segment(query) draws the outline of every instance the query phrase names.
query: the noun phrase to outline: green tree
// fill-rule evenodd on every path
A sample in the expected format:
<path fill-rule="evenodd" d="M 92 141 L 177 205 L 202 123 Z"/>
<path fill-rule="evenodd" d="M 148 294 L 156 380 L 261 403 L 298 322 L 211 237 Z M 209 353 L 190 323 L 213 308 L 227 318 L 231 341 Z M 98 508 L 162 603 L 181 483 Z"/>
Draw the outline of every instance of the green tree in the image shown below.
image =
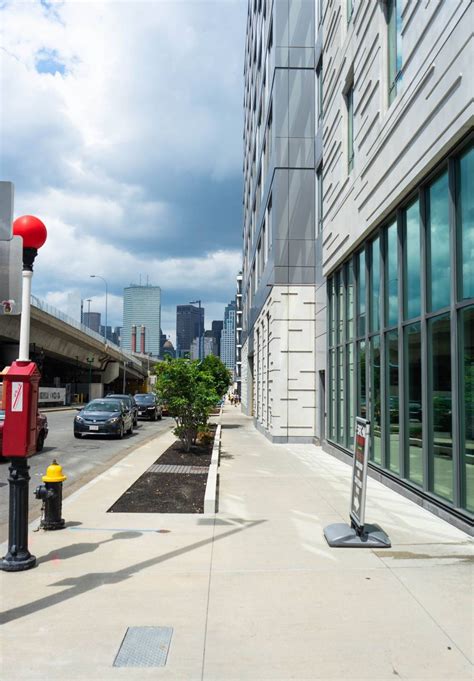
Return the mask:
<path fill-rule="evenodd" d="M 180 358 L 178 359 L 169 359 L 158 364 L 156 368 L 157 379 L 155 389 L 162 400 L 168 404 L 169 412 L 176 422 L 174 433 L 182 442 L 187 452 L 195 442 L 199 431 L 206 427 L 210 412 L 220 397 L 215 388 L 215 380 L 210 372 L 203 369 L 200 362 Z"/>
<path fill-rule="evenodd" d="M 211 375 L 216 393 L 218 394 L 218 398 L 222 398 L 225 394 L 232 381 L 231 373 L 230 372 L 222 361 L 216 355 L 207 355 L 201 363 L 200 368 Z"/>

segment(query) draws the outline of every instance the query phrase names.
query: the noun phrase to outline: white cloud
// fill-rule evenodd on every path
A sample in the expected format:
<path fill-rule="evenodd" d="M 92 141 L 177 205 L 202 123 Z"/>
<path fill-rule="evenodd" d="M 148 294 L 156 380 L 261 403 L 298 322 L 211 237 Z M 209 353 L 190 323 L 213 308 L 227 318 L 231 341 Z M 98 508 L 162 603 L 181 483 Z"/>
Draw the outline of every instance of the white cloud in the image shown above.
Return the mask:
<path fill-rule="evenodd" d="M 213 247 L 200 245 L 199 232 L 204 219 L 199 213 L 179 224 L 184 206 L 169 198 L 175 185 L 190 186 L 190 202 L 194 178 L 210 182 L 236 177 L 240 195 L 242 71 L 246 6 L 244 1 L 191 2 L 137 2 L 70 0 L 42 5 L 39 1 L 2 3 L 0 94 L 1 100 L 1 175 L 15 182 L 15 214 L 36 213 L 48 227 L 48 240 L 37 261 L 34 285 L 39 293 L 63 306 L 66 292 L 79 289 L 84 297 L 91 297 L 90 272 L 104 275 L 110 283 L 110 316 L 118 325 L 121 315 L 121 289 L 142 275 L 161 286 L 170 311 L 179 298 L 202 297 L 222 307 L 234 290 L 235 275 L 241 263 L 237 249 L 222 245 L 222 235 L 216 230 Z M 37 63 L 51 54 L 62 65 L 64 73 L 38 73 Z M 165 242 L 177 234 L 183 257 L 166 256 Z M 231 228 L 240 234 L 240 215 L 236 215 Z"/>

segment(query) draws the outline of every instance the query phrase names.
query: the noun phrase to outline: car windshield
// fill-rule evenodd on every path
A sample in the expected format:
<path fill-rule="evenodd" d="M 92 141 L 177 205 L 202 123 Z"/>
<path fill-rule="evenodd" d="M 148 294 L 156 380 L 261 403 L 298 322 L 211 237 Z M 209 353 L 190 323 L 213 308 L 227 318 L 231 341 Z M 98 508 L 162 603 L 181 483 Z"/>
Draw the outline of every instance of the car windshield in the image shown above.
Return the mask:
<path fill-rule="evenodd" d="M 155 399 L 154 395 L 143 394 L 138 394 L 140 395 L 135 395 L 135 401 L 140 404 L 145 404 L 145 405 L 149 404 L 152 405 L 155 403 Z"/>
<path fill-rule="evenodd" d="M 83 411 L 95 411 L 112 412 L 121 411 L 121 403 L 116 400 L 108 400 L 97 400 L 93 401 L 86 405 Z"/>

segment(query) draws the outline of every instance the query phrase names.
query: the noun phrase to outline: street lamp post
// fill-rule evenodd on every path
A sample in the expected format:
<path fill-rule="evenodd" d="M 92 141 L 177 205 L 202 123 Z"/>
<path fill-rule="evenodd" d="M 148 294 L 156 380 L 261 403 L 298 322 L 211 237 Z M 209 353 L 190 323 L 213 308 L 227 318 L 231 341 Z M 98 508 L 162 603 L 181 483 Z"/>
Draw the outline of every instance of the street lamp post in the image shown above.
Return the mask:
<path fill-rule="evenodd" d="M 108 305 L 108 287 L 107 282 L 105 278 L 99 275 L 97 275 L 93 274 L 89 276 L 92 278 L 99 278 L 104 282 L 105 286 L 105 331 L 104 336 L 106 342 L 107 340 L 107 333 L 108 319 L 107 315 L 108 309 L 107 311 Z"/>
<path fill-rule="evenodd" d="M 28 545 L 28 510 L 29 466 L 27 462 L 27 452 L 21 455 L 11 456 L 11 462 L 9 470 L 9 528 L 8 551 L 0 563 L 0 569 L 10 572 L 21 571 L 32 568 L 36 565 L 36 557 L 29 552 Z M 16 219 L 13 225 L 13 234 L 23 238 L 22 307 L 20 326 L 19 357 L 15 365 L 25 368 L 29 365 L 33 365 L 33 369 L 37 373 L 36 365 L 29 360 L 31 286 L 33 274 L 33 264 L 38 250 L 46 242 L 47 232 L 45 225 L 37 218 L 29 215 Z M 4 448 L 7 435 L 6 430 L 8 424 L 5 420 L 4 433 Z"/>
<path fill-rule="evenodd" d="M 199 309 L 199 329 L 198 334 L 199 332 L 198 345 L 198 356 L 199 360 L 203 360 L 202 353 L 202 345 L 201 347 L 202 340 L 201 319 L 201 313 L 200 315 L 201 307 L 201 300 L 198 300 L 194 301 L 190 301 L 190 303 L 188 304 L 194 305 L 192 304 L 197 304 Z"/>

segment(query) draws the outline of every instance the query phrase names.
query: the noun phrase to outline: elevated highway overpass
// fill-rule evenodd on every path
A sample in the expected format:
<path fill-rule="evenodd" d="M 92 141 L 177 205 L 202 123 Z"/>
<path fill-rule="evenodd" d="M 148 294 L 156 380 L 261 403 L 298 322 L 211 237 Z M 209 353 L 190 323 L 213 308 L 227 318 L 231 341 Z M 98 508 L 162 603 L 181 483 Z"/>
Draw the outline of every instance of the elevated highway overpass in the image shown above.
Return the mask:
<path fill-rule="evenodd" d="M 148 373 L 149 357 L 124 352 L 121 348 L 55 308 L 32 296 L 31 317 L 30 358 L 37 363 L 42 375 L 41 386 L 54 387 L 66 387 L 68 396 L 81 395 L 84 400 L 110 391 L 122 393 L 125 384 L 126 393 L 143 390 Z M 20 316 L 0 315 L 0 370 L 18 357 L 20 322 Z"/>

